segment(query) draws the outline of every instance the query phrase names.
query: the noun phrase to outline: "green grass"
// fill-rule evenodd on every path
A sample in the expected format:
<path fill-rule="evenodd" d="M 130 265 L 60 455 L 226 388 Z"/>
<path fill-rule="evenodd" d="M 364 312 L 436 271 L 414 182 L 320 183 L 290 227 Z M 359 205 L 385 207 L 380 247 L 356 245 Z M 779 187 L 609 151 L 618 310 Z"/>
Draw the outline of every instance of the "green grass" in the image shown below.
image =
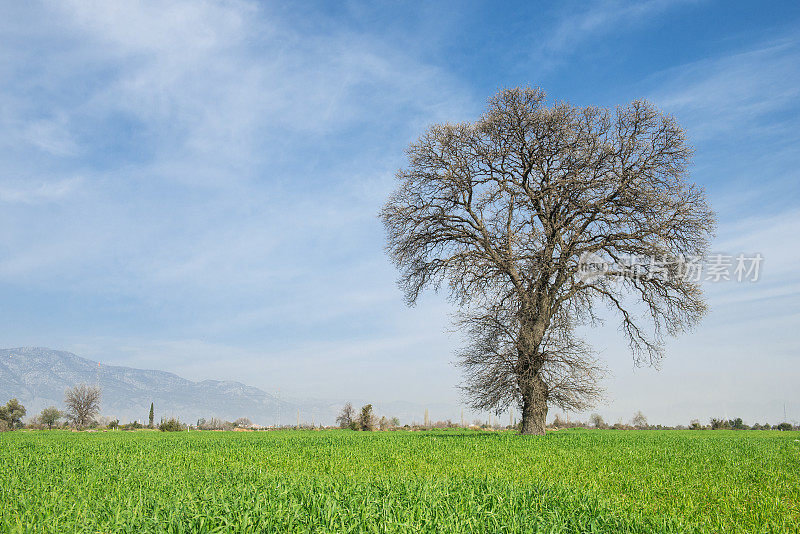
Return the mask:
<path fill-rule="evenodd" d="M 0 530 L 16 532 L 147 532 L 151 531 L 348 532 L 800 532 L 800 432 L 747 431 L 572 431 L 551 432 L 544 438 L 525 438 L 509 433 L 455 432 L 451 431 L 367 433 L 328 431 L 162 433 L 154 432 L 123 433 L 17 432 L 0 434 Z"/>

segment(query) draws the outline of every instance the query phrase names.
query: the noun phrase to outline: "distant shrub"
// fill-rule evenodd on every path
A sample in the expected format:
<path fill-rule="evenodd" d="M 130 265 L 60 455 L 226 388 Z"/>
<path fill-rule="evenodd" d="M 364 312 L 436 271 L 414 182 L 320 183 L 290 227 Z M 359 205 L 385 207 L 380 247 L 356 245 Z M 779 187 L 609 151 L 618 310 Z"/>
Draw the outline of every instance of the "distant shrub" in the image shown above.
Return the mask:
<path fill-rule="evenodd" d="M 731 429 L 731 425 L 729 421 L 722 419 L 712 418 L 710 421 L 710 425 L 712 430 L 727 429 Z"/>
<path fill-rule="evenodd" d="M 631 426 L 637 429 L 648 429 L 648 422 L 645 416 L 641 411 L 637 411 L 634 415 L 631 421 Z"/>
<path fill-rule="evenodd" d="M 38 417 L 38 421 L 41 425 L 45 426 L 49 429 L 52 429 L 53 426 L 58 426 L 58 422 L 63 416 L 62 412 L 55 407 L 51 406 L 42 410 L 42 411 Z"/>
<path fill-rule="evenodd" d="M 178 419 L 174 418 L 168 419 L 162 419 L 160 424 L 158 425 L 158 429 L 163 432 L 171 432 L 182 431 L 186 430 L 186 426 L 179 421 Z"/>
<path fill-rule="evenodd" d="M 216 418 L 212 418 L 208 420 L 202 418 L 197 421 L 197 428 L 200 430 L 231 430 L 235 427 L 233 423 Z"/>
<path fill-rule="evenodd" d="M 132 422 L 121 425 L 120 426 L 119 428 L 123 430 L 134 430 L 143 428 L 143 425 L 137 421 Z"/>
<path fill-rule="evenodd" d="M 740 417 L 728 422 L 730 425 L 734 430 L 743 430 L 750 429 L 748 425 L 744 424 L 743 420 Z"/>
<path fill-rule="evenodd" d="M 239 428 L 248 428 L 252 426 L 253 425 L 252 421 L 248 418 L 244 417 L 236 419 L 233 423 L 233 426 Z"/>
<path fill-rule="evenodd" d="M 784 431 L 788 431 L 792 430 L 792 426 L 791 424 L 787 422 L 783 422 L 776 426 L 776 429 L 779 430 Z"/>
<path fill-rule="evenodd" d="M 376 429 L 376 418 L 373 412 L 373 408 L 371 404 L 368 404 L 362 407 L 360 414 L 358 418 L 358 422 L 359 430 L 366 431 L 372 431 Z"/>
<path fill-rule="evenodd" d="M 600 429 L 607 428 L 608 426 L 603 419 L 601 415 L 595 413 L 590 416 L 590 422 L 593 427 Z"/>
<path fill-rule="evenodd" d="M 568 425 L 567 424 L 558 414 L 556 414 L 552 423 L 551 424 L 552 427 L 557 429 L 564 428 Z"/>
<path fill-rule="evenodd" d="M 111 430 L 117 429 L 120 427 L 120 423 L 118 419 L 117 419 L 110 421 L 107 426 L 108 429 L 113 429 Z"/>
<path fill-rule="evenodd" d="M 453 423 L 449 420 L 444 421 L 435 421 L 427 428 L 428 430 L 433 429 L 445 430 L 450 429 L 456 429 L 460 428 L 458 424 Z M 493 426 L 487 426 L 487 428 L 498 430 L 507 428 L 495 423 Z"/>

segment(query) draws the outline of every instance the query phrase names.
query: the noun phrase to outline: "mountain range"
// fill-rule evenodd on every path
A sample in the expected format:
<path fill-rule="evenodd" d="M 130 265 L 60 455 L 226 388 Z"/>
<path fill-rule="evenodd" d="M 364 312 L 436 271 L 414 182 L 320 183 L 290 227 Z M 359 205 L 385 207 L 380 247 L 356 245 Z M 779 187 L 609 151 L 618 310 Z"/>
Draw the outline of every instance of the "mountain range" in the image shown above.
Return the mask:
<path fill-rule="evenodd" d="M 155 405 L 156 421 L 163 417 L 178 417 L 183 421 L 194 422 L 198 419 L 214 417 L 231 421 L 244 416 L 261 425 L 284 424 L 295 424 L 299 418 L 303 423 L 332 424 L 344 401 L 340 399 L 280 399 L 258 388 L 233 381 L 206 380 L 195 382 L 169 372 L 108 365 L 77 356 L 69 352 L 33 347 L 0 349 L 0 404 L 15 396 L 27 408 L 29 418 L 36 415 L 44 408 L 50 406 L 63 407 L 64 390 L 82 383 L 99 386 L 102 390 L 101 415 L 123 421 L 147 422 L 151 402 Z M 426 406 L 408 402 L 373 403 L 379 415 L 396 416 L 403 422 L 422 421 L 424 410 L 429 408 L 432 419 L 459 419 L 461 407 L 444 403 Z M 350 398 L 355 407 L 367 402 Z"/>

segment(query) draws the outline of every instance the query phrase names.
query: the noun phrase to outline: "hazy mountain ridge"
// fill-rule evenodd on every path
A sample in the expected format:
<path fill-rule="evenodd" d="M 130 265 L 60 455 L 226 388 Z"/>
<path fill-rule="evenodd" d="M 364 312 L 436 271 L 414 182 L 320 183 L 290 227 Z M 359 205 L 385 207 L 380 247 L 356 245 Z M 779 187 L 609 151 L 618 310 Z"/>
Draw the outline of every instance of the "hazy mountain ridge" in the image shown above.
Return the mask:
<path fill-rule="evenodd" d="M 166 371 L 137 369 L 123 366 L 106 365 L 68 352 L 35 347 L 0 349 L 0 403 L 15 396 L 27 407 L 29 419 L 48 406 L 63 407 L 64 390 L 80 383 L 99 385 L 103 391 L 101 415 L 118 418 L 123 422 L 135 420 L 146 422 L 151 401 L 155 404 L 156 422 L 163 416 L 175 416 L 192 423 L 201 418 L 215 417 L 230 420 L 245 416 L 262 425 L 273 425 L 278 419 L 281 424 L 296 424 L 299 412 L 303 423 L 332 424 L 345 401 L 326 399 L 280 399 L 256 387 L 233 381 L 207 379 L 195 382 Z M 391 402 L 373 402 L 377 415 L 398 416 L 403 423 L 421 422 L 426 406 L 430 411 L 431 419 L 460 419 L 460 407 L 438 402 L 427 406 L 405 401 Z M 357 407 L 371 401 L 354 398 L 349 400 Z M 464 416 L 469 420 L 473 414 L 465 411 Z"/>
<path fill-rule="evenodd" d="M 65 389 L 80 383 L 98 385 L 103 389 L 102 414 L 126 420 L 146 421 L 151 401 L 155 404 L 157 420 L 162 416 L 177 416 L 188 422 L 201 417 L 217 417 L 227 419 L 246 417 L 263 424 L 274 423 L 279 403 L 286 414 L 296 406 L 278 400 L 262 390 L 236 382 L 211 380 L 195 382 L 165 371 L 136 369 L 127 367 L 106 365 L 67 352 L 40 348 L 0 349 L 0 399 L 16 397 L 26 406 L 30 416 L 50 405 L 62 406 Z"/>

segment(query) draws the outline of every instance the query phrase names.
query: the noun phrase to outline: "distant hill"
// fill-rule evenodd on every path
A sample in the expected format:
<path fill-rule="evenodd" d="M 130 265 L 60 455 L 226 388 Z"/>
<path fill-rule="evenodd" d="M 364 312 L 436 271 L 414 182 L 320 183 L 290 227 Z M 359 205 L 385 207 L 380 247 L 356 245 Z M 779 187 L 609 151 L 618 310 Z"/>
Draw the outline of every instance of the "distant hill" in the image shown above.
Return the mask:
<path fill-rule="evenodd" d="M 107 365 L 66 352 L 42 348 L 26 348 L 0 349 L 0 404 L 15 396 L 26 406 L 28 418 L 34 416 L 47 406 L 63 407 L 64 390 L 80 383 L 100 386 L 102 390 L 101 412 L 103 416 L 115 417 L 124 422 L 136 420 L 146 423 L 151 401 L 155 406 L 156 418 L 175 416 L 186 422 L 194 422 L 198 419 L 215 417 L 228 420 L 244 417 L 263 425 L 273 425 L 279 415 L 281 424 L 295 424 L 299 410 L 302 422 L 332 424 L 344 401 L 319 399 L 279 399 L 258 388 L 232 381 L 206 380 L 195 382 L 168 372 Z M 409 402 L 373 403 L 378 414 L 399 417 L 403 423 L 422 420 L 425 408 L 429 408 L 432 419 L 450 419 L 457 421 L 460 417 L 460 408 L 449 404 L 436 404 L 425 406 Z M 370 401 L 354 398 L 350 399 L 355 407 Z"/>
<path fill-rule="evenodd" d="M 81 382 L 102 387 L 102 414 L 119 418 L 123 421 L 135 420 L 147 422 L 151 401 L 155 404 L 157 421 L 162 416 L 179 416 L 182 420 L 194 422 L 201 417 L 215 417 L 231 420 L 241 417 L 247 417 L 262 424 L 273 424 L 280 410 L 284 422 L 296 420 L 296 411 L 319 411 L 327 406 L 301 406 L 296 403 L 280 401 L 262 390 L 236 382 L 208 380 L 194 382 L 169 372 L 105 365 L 68 352 L 39 348 L 0 349 L 0 401 L 16 396 L 26 407 L 29 415 L 34 415 L 47 405 L 63 406 L 64 390 Z"/>

